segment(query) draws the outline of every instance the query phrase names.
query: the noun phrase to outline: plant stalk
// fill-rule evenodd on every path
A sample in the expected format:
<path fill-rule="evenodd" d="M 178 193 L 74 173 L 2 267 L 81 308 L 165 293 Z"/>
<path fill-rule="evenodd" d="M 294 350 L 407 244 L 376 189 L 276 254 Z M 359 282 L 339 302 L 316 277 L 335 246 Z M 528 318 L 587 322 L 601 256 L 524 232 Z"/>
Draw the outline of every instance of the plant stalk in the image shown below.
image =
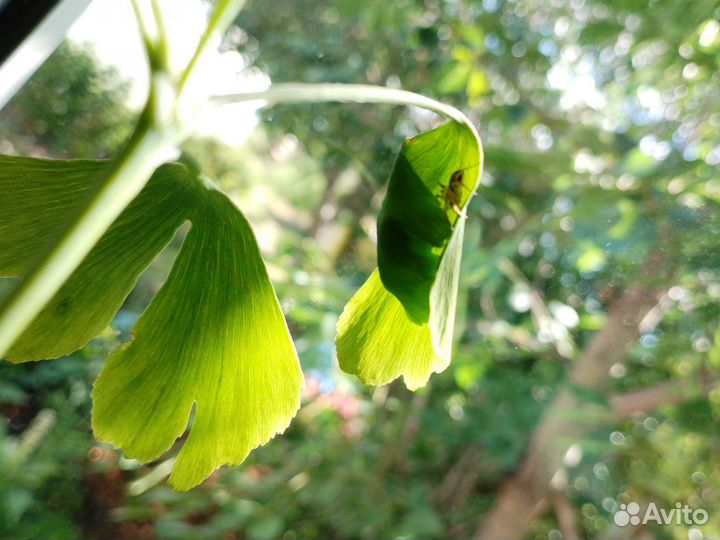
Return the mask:
<path fill-rule="evenodd" d="M 253 101 L 262 101 L 264 107 L 279 104 L 331 102 L 372 103 L 382 103 L 415 106 L 429 110 L 470 127 L 479 140 L 476 129 L 464 113 L 454 107 L 419 94 L 405 90 L 377 86 L 357 84 L 324 83 L 318 84 L 294 83 L 281 83 L 270 86 L 267 90 L 254 92 L 229 94 L 213 96 L 212 100 L 219 104 L 229 104 Z"/>
<path fill-rule="evenodd" d="M 179 95 L 183 93 L 192 75 L 201 59 L 210 47 L 213 38 L 223 33 L 232 22 L 247 1 L 245 0 L 219 0 L 212 14 L 205 31 L 202 36 L 193 56 L 181 76 L 177 87 Z"/>

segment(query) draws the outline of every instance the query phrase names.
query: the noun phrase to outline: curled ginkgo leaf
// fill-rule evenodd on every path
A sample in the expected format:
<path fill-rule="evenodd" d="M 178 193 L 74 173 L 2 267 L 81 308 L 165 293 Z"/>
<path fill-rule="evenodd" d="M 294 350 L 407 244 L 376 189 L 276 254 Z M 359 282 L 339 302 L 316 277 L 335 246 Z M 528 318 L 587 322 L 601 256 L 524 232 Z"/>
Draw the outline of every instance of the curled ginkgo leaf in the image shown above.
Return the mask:
<path fill-rule="evenodd" d="M 465 218 L 465 208 L 477 186 L 482 165 L 482 150 L 475 130 L 465 124 L 450 122 L 405 142 L 390 177 L 387 194 L 378 219 L 378 269 L 346 306 L 338 324 L 337 353 L 341 368 L 372 384 L 385 384 L 402 375 L 408 387 L 414 389 L 424 385 L 432 373 L 442 371 L 450 362 Z"/>

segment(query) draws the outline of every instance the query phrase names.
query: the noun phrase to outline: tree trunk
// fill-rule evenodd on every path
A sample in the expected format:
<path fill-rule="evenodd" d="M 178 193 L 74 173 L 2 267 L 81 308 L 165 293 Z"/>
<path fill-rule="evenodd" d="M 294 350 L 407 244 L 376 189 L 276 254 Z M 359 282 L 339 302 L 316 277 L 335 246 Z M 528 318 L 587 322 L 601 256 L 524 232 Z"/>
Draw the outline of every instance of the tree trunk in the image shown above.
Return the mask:
<path fill-rule="evenodd" d="M 597 405 L 585 403 L 578 399 L 577 392 L 566 389 L 559 392 L 542 417 L 532 437 L 528 451 L 517 473 L 502 485 L 495 503 L 476 532 L 475 539 L 495 539 L 522 538 L 538 514 L 547 507 L 553 488 L 561 489 L 564 485 L 563 464 L 567 451 L 573 442 L 581 439 L 595 424 L 587 418 L 587 413 L 595 413 L 602 418 L 602 413 Z M 652 287 L 638 285 L 627 288 L 609 311 L 606 326 L 593 336 L 570 371 L 568 378 L 571 385 L 581 392 L 584 388 L 593 393 L 606 391 L 610 379 L 609 370 L 615 364 L 623 361 L 628 351 L 638 339 L 640 323 L 657 302 L 657 290 Z"/>

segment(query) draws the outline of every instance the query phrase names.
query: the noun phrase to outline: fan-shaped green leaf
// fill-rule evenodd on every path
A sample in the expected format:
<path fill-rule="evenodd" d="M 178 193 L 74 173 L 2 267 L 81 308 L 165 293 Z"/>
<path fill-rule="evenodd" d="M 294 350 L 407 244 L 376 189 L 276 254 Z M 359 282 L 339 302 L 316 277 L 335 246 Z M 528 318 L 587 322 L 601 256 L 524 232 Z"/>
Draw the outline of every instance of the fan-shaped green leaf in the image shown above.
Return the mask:
<path fill-rule="evenodd" d="M 78 211 L 80 205 L 91 191 L 100 172 L 107 163 L 101 161 L 81 160 L 62 161 L 0 155 L 0 262 L 0 277 L 16 277 L 22 275 L 38 257 L 41 249 L 54 240 L 59 231 L 58 225 L 62 225 Z"/>
<path fill-rule="evenodd" d="M 429 324 L 416 324 L 409 319 L 406 312 L 395 296 L 385 289 L 376 270 L 347 305 L 338 323 L 337 353 L 342 370 L 356 375 L 366 383 L 379 385 L 387 383 L 402 375 L 408 388 L 415 389 L 424 385 L 432 372 L 442 371 L 448 363 L 434 351 Z"/>
<path fill-rule="evenodd" d="M 378 218 L 378 265 L 382 281 L 386 288 L 398 298 L 412 320 L 417 323 L 428 322 L 430 315 L 430 292 L 435 282 L 438 270 L 453 229 L 477 185 L 482 157 L 479 142 L 474 132 L 468 126 L 455 122 L 449 122 L 437 128 L 405 141 L 390 177 L 387 194 Z"/>
<path fill-rule="evenodd" d="M 482 151 L 476 135 L 470 127 L 452 122 L 405 142 L 390 179 L 388 190 L 378 221 L 378 269 L 348 303 L 338 322 L 337 353 L 341 368 L 372 384 L 385 384 L 402 375 L 408 388 L 415 389 L 425 384 L 432 373 L 442 371 L 450 362 L 464 230 L 464 210 L 477 185 L 482 164 Z"/>
<path fill-rule="evenodd" d="M 189 216 L 190 186 L 187 168 L 180 164 L 167 164 L 157 170 L 143 191 L 126 209 L 101 239 L 79 267 L 19 338 L 6 355 L 8 360 L 16 362 L 54 358 L 68 354 L 81 347 L 106 327 L 136 283 L 138 276 L 171 239 L 180 225 Z M 90 191 L 104 163 L 96 161 L 54 161 L 23 158 L 4 158 L 1 180 L 4 195 L 0 204 L 0 267 L 5 275 L 20 275 L 54 236 L 64 217 L 76 209 Z"/>
<path fill-rule="evenodd" d="M 168 280 L 135 327 L 134 339 L 111 355 L 94 388 L 93 424 L 97 437 L 124 448 L 126 456 L 146 461 L 159 457 L 185 431 L 193 404 L 196 408 L 191 430 L 176 462 L 169 482 L 178 489 L 185 490 L 195 486 L 222 464 L 240 464 L 250 451 L 286 428 L 298 408 L 302 377 L 297 357 L 285 322 L 249 224 L 227 198 L 216 190 L 204 191 L 192 219 L 193 224 Z"/>

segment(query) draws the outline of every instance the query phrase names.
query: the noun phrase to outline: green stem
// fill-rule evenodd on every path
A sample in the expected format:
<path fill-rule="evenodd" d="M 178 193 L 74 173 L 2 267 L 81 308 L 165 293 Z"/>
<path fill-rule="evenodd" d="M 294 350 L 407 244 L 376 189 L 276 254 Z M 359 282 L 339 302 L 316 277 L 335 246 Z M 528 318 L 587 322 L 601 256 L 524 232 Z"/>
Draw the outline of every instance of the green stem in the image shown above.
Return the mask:
<path fill-rule="evenodd" d="M 155 50 L 155 43 L 141 9 L 138 0 L 132 0 L 131 4 L 133 8 L 140 33 L 148 58 L 152 59 L 154 48 Z"/>
<path fill-rule="evenodd" d="M 280 103 L 287 104 L 296 103 L 325 102 L 384 103 L 420 107 L 434 112 L 470 127 L 477 136 L 475 128 L 466 115 L 454 107 L 419 94 L 404 90 L 369 85 L 328 83 L 322 84 L 288 83 L 274 84 L 264 91 L 231 94 L 214 96 L 213 101 L 222 104 L 228 104 L 252 101 L 263 101 L 265 106 L 271 106 Z"/>
<path fill-rule="evenodd" d="M 170 67 L 170 57 L 167 28 L 165 22 L 162 10 L 157 0 L 152 0 L 151 4 L 158 32 L 157 50 L 156 52 L 160 65 L 161 70 L 169 71 Z"/>
<path fill-rule="evenodd" d="M 187 85 L 197 65 L 208 49 L 214 37 L 223 33 L 232 22 L 244 5 L 247 0 L 220 0 L 217 4 L 208 23 L 208 25 L 192 57 L 182 75 L 178 84 L 178 93 L 181 94 Z"/>
<path fill-rule="evenodd" d="M 168 153 L 174 151 L 174 145 L 170 144 L 168 132 L 153 127 L 145 115 L 122 154 L 113 163 L 89 202 L 61 237 L 60 242 L 54 246 L 38 266 L 22 280 L 0 308 L 0 358 L 6 354 L 12 345 L 82 261 L 113 222 L 144 186 L 156 167 L 168 158 Z"/>

